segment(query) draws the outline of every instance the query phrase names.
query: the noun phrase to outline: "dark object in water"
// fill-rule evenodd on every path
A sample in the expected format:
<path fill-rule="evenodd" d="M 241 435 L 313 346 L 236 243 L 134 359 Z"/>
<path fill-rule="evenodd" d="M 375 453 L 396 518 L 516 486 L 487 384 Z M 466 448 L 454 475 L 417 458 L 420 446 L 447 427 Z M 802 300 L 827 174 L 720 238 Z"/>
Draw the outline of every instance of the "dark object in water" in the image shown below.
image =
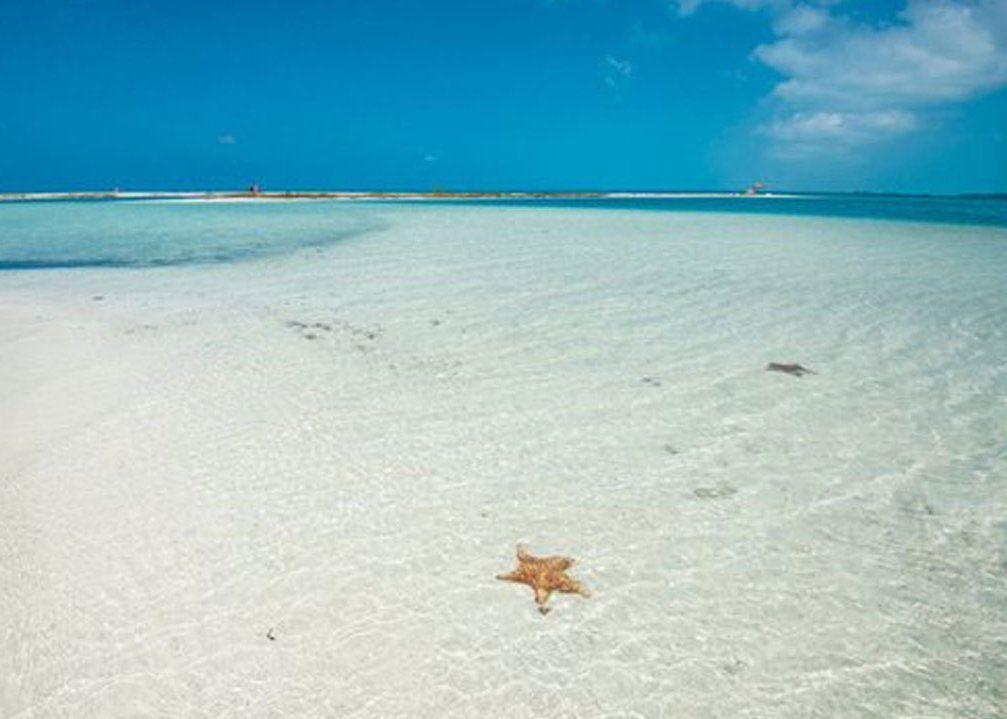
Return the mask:
<path fill-rule="evenodd" d="M 704 499 L 720 499 L 732 496 L 738 492 L 736 488 L 725 482 L 719 482 L 713 486 L 698 487 L 694 489 L 694 494 L 697 498 Z"/>
<path fill-rule="evenodd" d="M 768 371 L 774 371 L 789 374 L 800 377 L 806 374 L 817 374 L 812 370 L 797 363 L 783 363 L 771 362 L 764 368 Z"/>
<path fill-rule="evenodd" d="M 276 638 L 273 634 L 273 628 L 271 628 L 266 632 L 266 637 L 271 641 L 275 641 Z"/>

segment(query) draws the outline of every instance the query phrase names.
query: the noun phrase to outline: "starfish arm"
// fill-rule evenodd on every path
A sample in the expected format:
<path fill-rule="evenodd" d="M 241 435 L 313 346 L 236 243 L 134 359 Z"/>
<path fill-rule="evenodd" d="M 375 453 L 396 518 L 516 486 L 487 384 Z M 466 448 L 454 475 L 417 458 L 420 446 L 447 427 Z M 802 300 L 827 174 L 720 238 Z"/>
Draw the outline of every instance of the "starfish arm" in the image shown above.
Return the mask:
<path fill-rule="evenodd" d="M 584 597 L 591 597 L 590 591 L 577 581 L 566 577 L 564 577 L 556 588 L 563 593 L 571 593 L 578 594 Z"/>
<path fill-rule="evenodd" d="M 516 570 L 509 573 L 496 575 L 496 579 L 500 580 L 516 582 L 521 582 L 526 581 L 519 571 Z"/>
<path fill-rule="evenodd" d="M 536 603 L 541 607 L 545 607 L 551 595 L 551 589 L 541 586 L 536 586 L 534 589 Z"/>

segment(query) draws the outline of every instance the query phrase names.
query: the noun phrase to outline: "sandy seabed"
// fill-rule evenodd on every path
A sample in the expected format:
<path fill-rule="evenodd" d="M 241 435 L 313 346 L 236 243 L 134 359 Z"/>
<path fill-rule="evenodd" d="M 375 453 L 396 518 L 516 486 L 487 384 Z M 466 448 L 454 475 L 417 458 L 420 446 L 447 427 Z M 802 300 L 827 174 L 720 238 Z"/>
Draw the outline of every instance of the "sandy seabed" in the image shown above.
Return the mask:
<path fill-rule="evenodd" d="M 563 228 L 589 237 L 654 238 L 668 231 L 660 216 L 592 216 L 507 209 L 505 241 L 485 248 L 504 226 L 490 212 L 404 209 L 401 223 L 342 245 L 240 264 L 131 270 L 57 270 L 0 274 L 0 613 L 0 715 L 7 717 L 479 717 L 688 717 L 995 716 L 1006 696 L 1003 526 L 940 501 L 970 491 L 1003 508 L 1002 457 L 991 445 L 970 450 L 972 489 L 949 488 L 944 476 L 959 438 L 1003 427 L 1003 410 L 926 425 L 886 404 L 887 374 L 855 387 L 876 359 L 869 347 L 899 354 L 913 342 L 867 325 L 795 336 L 786 324 L 755 327 L 767 305 L 728 311 L 681 288 L 650 296 L 645 265 L 636 295 L 607 286 L 601 269 L 617 264 L 621 245 L 580 241 L 542 256 L 542 238 Z M 572 572 L 594 596 L 554 596 L 549 616 L 537 613 L 530 589 L 493 580 L 512 567 L 517 542 L 579 559 Z M 866 348 L 842 358 L 861 372 L 856 381 L 822 362 L 826 346 L 864 339 Z M 816 360 L 819 377 L 799 379 L 762 372 L 765 360 Z M 654 341 L 654 328 L 668 302 L 688 347 Z M 756 261 L 800 275 L 800 255 L 761 248 Z M 948 454 L 920 457 L 907 449 L 925 425 Z M 701 244 L 677 247 L 685 262 L 705 263 Z"/>

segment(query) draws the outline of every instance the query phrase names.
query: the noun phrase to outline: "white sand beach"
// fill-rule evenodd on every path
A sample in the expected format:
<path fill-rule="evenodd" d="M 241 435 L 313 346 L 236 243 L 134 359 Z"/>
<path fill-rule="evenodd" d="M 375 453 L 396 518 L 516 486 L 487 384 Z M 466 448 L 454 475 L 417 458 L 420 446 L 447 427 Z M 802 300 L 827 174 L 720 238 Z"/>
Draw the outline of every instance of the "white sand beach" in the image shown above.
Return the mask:
<path fill-rule="evenodd" d="M 984 402 L 1005 380 L 1003 365 L 986 361 L 1007 342 L 994 312 L 1002 254 L 963 263 L 969 281 L 941 269 L 953 252 L 937 229 L 891 227 L 887 244 L 873 241 L 884 222 L 425 206 L 386 209 L 388 227 L 335 245 L 239 263 L 128 269 L 101 268 L 0 273 L 0 628 L 0 714 L 9 719 L 52 717 L 664 717 L 995 716 L 1005 695 L 1007 614 L 1004 596 L 1005 407 Z M 538 614 L 529 588 L 493 579 L 512 568 L 518 541 L 540 554 L 567 554 L 579 560 L 571 572 L 594 596 L 553 595 L 548 616 Z M 803 361 L 819 373 L 800 379 L 762 370 L 768 360 Z M 915 307 L 912 300 L 936 286 L 944 304 Z M 885 262 L 893 244 L 912 253 L 899 267 Z M 957 241 L 982 243 L 979 230 L 955 229 Z"/>

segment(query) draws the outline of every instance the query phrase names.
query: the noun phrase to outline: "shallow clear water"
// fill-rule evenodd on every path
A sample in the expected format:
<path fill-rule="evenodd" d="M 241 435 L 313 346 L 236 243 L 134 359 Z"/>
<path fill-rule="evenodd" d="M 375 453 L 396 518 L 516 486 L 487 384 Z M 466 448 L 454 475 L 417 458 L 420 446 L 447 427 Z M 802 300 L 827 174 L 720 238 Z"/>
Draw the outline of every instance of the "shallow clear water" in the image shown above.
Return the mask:
<path fill-rule="evenodd" d="M 17 202 L 0 204 L 0 270 L 36 269 L 66 267 L 137 267 L 231 261 L 288 252 L 301 248 L 335 243 L 375 228 L 373 216 L 350 208 L 334 214 L 330 206 L 311 203 L 146 202 L 68 201 L 60 202 Z"/>
<path fill-rule="evenodd" d="M 8 202 L 0 204 L 0 270 L 67 267 L 136 267 L 231 261 L 289 252 L 302 248 L 330 244 L 380 228 L 380 208 L 364 203 L 300 202 L 207 202 L 180 200 L 156 201 L 84 201 Z M 672 213 L 875 219 L 1000 227 L 1007 227 L 1007 200 L 931 197 L 886 197 L 839 195 L 810 195 L 774 197 L 676 197 L 641 197 L 437 202 L 441 207 L 462 206 L 549 208 L 603 211 L 626 210 Z"/>
<path fill-rule="evenodd" d="M 746 214 L 878 219 L 941 223 L 1007 226 L 1007 197 L 969 197 L 850 195 L 832 195 L 794 195 L 742 197 L 688 197 L 632 196 L 603 198 L 515 200 L 508 201 L 488 200 L 482 202 L 522 206 L 547 206 L 589 209 L 645 210 L 663 212 L 697 212 L 727 214 Z"/>
<path fill-rule="evenodd" d="M 39 463 L 38 477 L 121 477 L 126 514 L 110 528 L 85 524 L 82 536 L 101 552 L 101 623 L 118 641 L 109 648 L 86 632 L 89 604 L 55 633 L 73 657 L 62 664 L 30 649 L 6 689 L 14 707 L 101 707 L 125 699 L 180 714 L 236 695 L 259 713 L 360 716 L 547 716 L 1000 717 L 1007 700 L 1007 231 L 999 226 L 808 216 L 479 205 L 322 205 L 275 210 L 292 223 L 299 212 L 357 217 L 373 230 L 355 240 L 259 262 L 122 271 L 12 272 L 0 277 L 0 290 L 12 293 L 38 283 L 83 299 L 89 310 L 163 362 L 147 392 Z M 517 540 L 539 553 L 570 553 L 593 598 L 556 596 L 550 616 L 540 617 L 527 590 L 492 580 L 510 567 Z M 764 370 L 770 361 L 802 363 L 816 372 L 800 378 Z M 138 428 L 157 445 L 122 441 L 112 458 L 100 460 L 109 445 Z M 82 521 L 47 506 L 67 527 Z M 280 639 L 270 645 L 260 634 L 274 625 Z M 181 205 L 157 210 L 166 224 Z M 14 626 L 36 626 L 28 612 Z M 65 685 L 79 671 L 90 681 Z"/>

